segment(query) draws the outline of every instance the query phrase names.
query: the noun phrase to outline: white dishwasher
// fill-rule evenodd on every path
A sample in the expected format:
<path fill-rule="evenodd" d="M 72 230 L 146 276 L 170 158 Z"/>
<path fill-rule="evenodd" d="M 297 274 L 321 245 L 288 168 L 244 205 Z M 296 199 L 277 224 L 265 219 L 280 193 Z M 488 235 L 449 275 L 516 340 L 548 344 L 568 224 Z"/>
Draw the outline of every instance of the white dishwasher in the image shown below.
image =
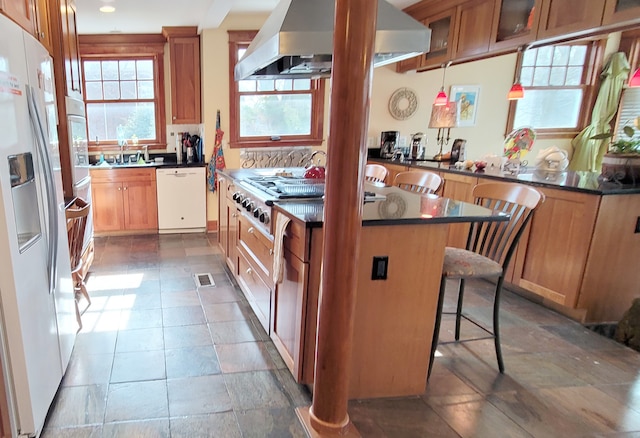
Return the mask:
<path fill-rule="evenodd" d="M 206 180 L 205 167 L 191 167 L 187 168 L 162 168 L 156 170 L 158 216 L 158 223 L 159 233 L 194 232 L 206 231 Z"/>

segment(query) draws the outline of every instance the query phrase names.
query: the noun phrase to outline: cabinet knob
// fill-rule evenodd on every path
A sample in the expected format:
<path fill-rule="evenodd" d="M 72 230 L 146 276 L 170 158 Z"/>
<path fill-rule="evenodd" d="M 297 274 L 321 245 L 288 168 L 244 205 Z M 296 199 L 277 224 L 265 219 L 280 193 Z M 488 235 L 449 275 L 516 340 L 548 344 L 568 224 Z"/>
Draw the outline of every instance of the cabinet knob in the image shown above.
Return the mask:
<path fill-rule="evenodd" d="M 124 187 L 123 191 L 124 189 L 126 192 L 127 188 L 128 187 Z"/>
<path fill-rule="evenodd" d="M 123 189 L 120 187 L 118 187 L 118 191 L 121 191 Z"/>
<path fill-rule="evenodd" d="M 273 255 L 274 254 L 274 250 L 270 248 L 269 251 L 269 255 Z"/>
<path fill-rule="evenodd" d="M 252 268 L 248 268 L 246 271 L 246 272 L 248 275 L 252 275 L 253 271 Z"/>
<path fill-rule="evenodd" d="M 253 234 L 255 231 L 254 227 L 250 227 L 247 231 L 249 234 Z"/>
<path fill-rule="evenodd" d="M 234 213 L 230 216 L 235 217 L 239 216 L 238 215 L 237 213 Z"/>

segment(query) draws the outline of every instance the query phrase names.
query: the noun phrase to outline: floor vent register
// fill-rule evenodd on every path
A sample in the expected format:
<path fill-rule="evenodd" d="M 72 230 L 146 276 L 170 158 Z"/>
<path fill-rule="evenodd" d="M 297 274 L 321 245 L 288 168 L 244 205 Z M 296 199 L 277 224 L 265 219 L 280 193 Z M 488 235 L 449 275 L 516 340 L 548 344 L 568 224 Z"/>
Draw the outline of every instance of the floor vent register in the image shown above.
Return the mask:
<path fill-rule="evenodd" d="M 198 288 L 203 287 L 214 287 L 215 283 L 211 274 L 209 273 L 204 273 L 200 274 L 195 274 L 194 277 L 196 285 Z"/>

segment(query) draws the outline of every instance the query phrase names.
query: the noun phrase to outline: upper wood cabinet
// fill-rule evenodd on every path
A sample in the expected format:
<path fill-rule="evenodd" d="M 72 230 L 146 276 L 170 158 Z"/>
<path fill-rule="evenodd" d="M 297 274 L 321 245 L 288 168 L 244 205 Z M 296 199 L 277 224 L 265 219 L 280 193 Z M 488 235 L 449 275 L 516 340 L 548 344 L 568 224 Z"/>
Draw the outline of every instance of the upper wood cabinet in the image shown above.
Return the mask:
<path fill-rule="evenodd" d="M 171 124 L 196 124 L 201 122 L 201 98 L 200 63 L 200 41 L 196 27 L 163 27 L 163 34 L 167 37 L 169 45 L 171 96 Z"/>
<path fill-rule="evenodd" d="M 49 0 L 37 0 L 37 17 L 36 36 L 49 52 L 51 54 L 53 54 L 53 38 L 51 32 L 51 25 L 49 17 L 50 13 L 50 4 Z"/>
<path fill-rule="evenodd" d="M 57 97 L 60 115 L 65 115 L 66 107 L 60 107 L 60 102 L 64 100 L 64 95 L 82 100 L 82 90 L 81 65 L 76 22 L 76 9 L 75 0 L 54 0 L 49 2 L 49 15 L 55 73 L 57 81 Z M 61 138 L 61 143 L 67 138 Z"/>
<path fill-rule="evenodd" d="M 640 0 L 606 0 L 604 14 L 602 22 L 603 25 L 607 25 L 632 21 L 637 21 L 640 16 Z"/>
<path fill-rule="evenodd" d="M 0 12 L 1 12 L 17 23 L 24 29 L 33 34 L 35 34 L 36 27 L 35 6 L 32 0 L 0 0 Z"/>
<path fill-rule="evenodd" d="M 517 47 L 530 42 L 536 38 L 542 0 L 498 0 L 494 11 L 493 28 L 491 38 L 490 50 L 499 50 Z"/>
<path fill-rule="evenodd" d="M 495 0 L 474 0 L 458 6 L 454 30 L 454 39 L 456 42 L 454 55 L 456 59 L 471 57 L 487 53 L 489 49 L 492 31 L 492 23 L 494 16 L 494 10 Z"/>
<path fill-rule="evenodd" d="M 585 33 L 600 26 L 602 22 L 605 0 L 543 0 L 537 38 L 542 39 L 581 32 Z"/>

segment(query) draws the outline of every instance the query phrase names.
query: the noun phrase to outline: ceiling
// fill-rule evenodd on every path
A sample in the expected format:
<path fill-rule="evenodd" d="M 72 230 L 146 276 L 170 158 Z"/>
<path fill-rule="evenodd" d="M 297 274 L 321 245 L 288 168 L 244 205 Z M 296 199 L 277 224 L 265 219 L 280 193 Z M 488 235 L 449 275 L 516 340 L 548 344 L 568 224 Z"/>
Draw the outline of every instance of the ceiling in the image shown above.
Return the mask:
<path fill-rule="evenodd" d="M 279 0 L 183 0 L 179 2 L 172 0 L 76 0 L 77 14 L 77 26 L 79 34 L 134 33 L 161 33 L 162 26 L 198 26 L 198 29 L 217 28 L 229 13 L 252 14 L 269 13 L 275 7 Z M 401 9 L 419 1 L 417 0 L 387 0 L 392 4 Z M 109 13 L 103 13 L 98 10 L 102 5 L 109 5 L 115 7 L 115 12 Z"/>

